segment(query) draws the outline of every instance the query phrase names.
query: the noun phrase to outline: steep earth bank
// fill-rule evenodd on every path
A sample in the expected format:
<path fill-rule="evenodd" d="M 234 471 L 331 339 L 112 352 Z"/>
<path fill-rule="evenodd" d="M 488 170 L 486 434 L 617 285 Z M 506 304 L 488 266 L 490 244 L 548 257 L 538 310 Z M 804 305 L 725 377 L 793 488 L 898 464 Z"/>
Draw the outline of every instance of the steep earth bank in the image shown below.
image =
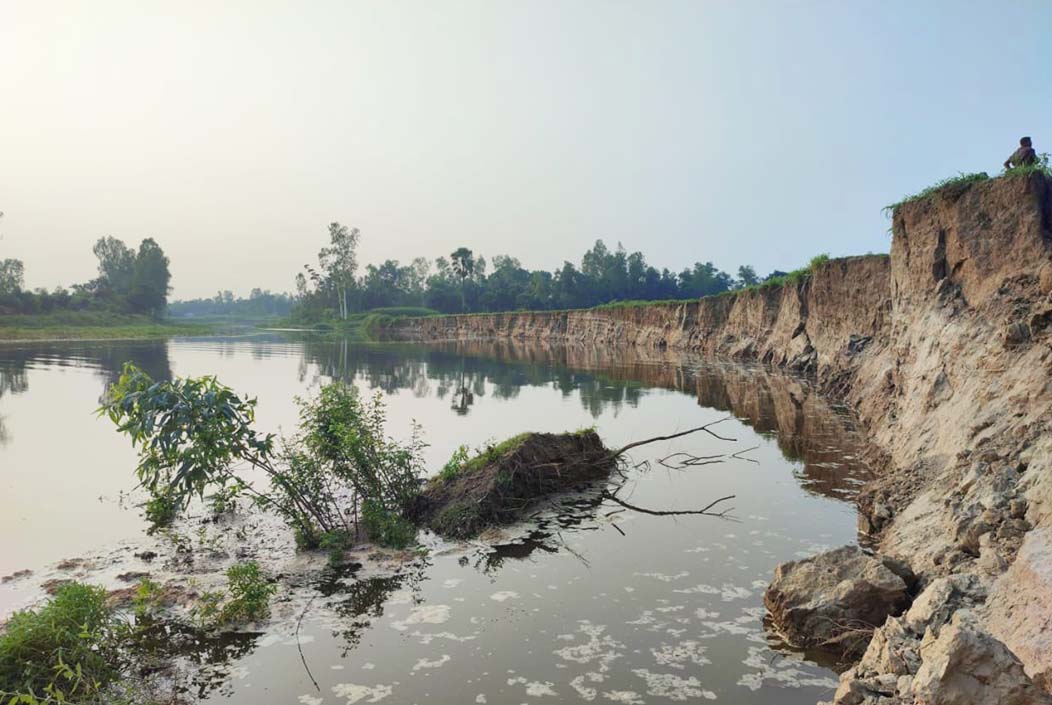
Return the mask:
<path fill-rule="evenodd" d="M 848 257 L 819 266 L 804 282 L 694 301 L 573 311 L 454 316 L 397 321 L 383 332 L 390 339 L 413 341 L 508 339 L 695 352 L 710 356 L 759 361 L 812 376 L 822 389 L 854 408 L 882 470 L 859 500 L 863 527 L 881 553 L 906 561 L 918 578 L 916 609 L 879 627 L 862 664 L 844 674 L 837 703 L 1037 702 L 1030 685 L 991 678 L 980 672 L 991 663 L 1021 662 L 1018 676 L 1052 691 L 1052 270 L 1052 183 L 1037 174 L 948 187 L 894 209 L 891 256 Z"/>

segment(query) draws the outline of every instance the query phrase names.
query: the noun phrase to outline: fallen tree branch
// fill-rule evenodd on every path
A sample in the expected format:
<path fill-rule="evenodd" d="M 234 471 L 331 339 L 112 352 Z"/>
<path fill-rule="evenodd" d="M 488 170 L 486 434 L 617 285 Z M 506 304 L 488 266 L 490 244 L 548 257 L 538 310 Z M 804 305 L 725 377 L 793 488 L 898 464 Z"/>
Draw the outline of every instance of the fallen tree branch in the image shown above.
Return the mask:
<path fill-rule="evenodd" d="M 733 507 L 722 512 L 710 512 L 709 509 L 722 502 L 735 498 L 735 494 L 719 498 L 700 510 L 652 510 L 633 505 L 626 502 L 617 497 L 612 493 L 605 491 L 602 494 L 603 498 L 614 502 L 630 510 L 646 514 L 658 516 L 699 515 L 726 517 L 729 512 L 733 510 Z"/>
<path fill-rule="evenodd" d="M 670 440 L 701 431 L 706 432 L 721 440 L 734 442 L 736 439 L 721 437 L 710 430 L 710 427 L 728 420 L 733 417 L 728 416 L 713 422 L 681 432 L 665 436 L 660 436 L 630 443 L 624 446 L 610 455 L 610 459 L 617 458 L 633 448 L 656 442 Z"/>

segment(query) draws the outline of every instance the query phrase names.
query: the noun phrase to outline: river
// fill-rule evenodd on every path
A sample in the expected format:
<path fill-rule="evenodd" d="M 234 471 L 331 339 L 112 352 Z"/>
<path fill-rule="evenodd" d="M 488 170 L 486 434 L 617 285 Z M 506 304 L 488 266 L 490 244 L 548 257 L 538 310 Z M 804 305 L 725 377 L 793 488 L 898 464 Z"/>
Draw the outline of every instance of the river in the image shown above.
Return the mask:
<path fill-rule="evenodd" d="M 776 564 L 857 540 L 853 496 L 866 477 L 850 416 L 826 403 L 804 382 L 760 369 L 638 352 L 494 344 L 422 347 L 362 344 L 263 335 L 254 337 L 11 345 L 0 347 L 0 577 L 0 616 L 39 600 L 43 581 L 71 578 L 122 588 L 119 573 L 141 572 L 207 586 L 232 560 L 251 556 L 282 579 L 271 620 L 249 632 L 186 640 L 183 658 L 194 673 L 179 685 L 194 701 L 231 703 L 439 703 L 619 702 L 813 703 L 836 689 L 836 671 L 784 646 L 764 629 L 762 595 Z M 475 448 L 527 430 L 559 432 L 593 426 L 609 447 L 725 419 L 711 429 L 729 441 L 702 433 L 639 448 L 627 468 L 626 499 L 650 509 L 694 509 L 731 494 L 730 515 L 663 517 L 624 511 L 586 490 L 541 507 L 529 521 L 463 544 L 422 536 L 426 550 L 404 553 L 357 551 L 343 568 L 328 568 L 324 558 L 296 555 L 284 529 L 249 513 L 212 522 L 199 511 L 168 536 L 146 535 L 134 476 L 135 452 L 94 409 L 125 361 L 132 361 L 157 378 L 212 374 L 239 392 L 259 398 L 258 425 L 265 430 L 293 432 L 297 416 L 293 399 L 336 377 L 385 397 L 390 434 L 405 438 L 414 419 L 425 431 L 427 467 L 437 471 L 461 443 Z M 658 461 L 676 452 L 715 457 L 713 462 L 673 470 Z M 159 555 L 149 562 L 134 555 L 148 549 Z"/>

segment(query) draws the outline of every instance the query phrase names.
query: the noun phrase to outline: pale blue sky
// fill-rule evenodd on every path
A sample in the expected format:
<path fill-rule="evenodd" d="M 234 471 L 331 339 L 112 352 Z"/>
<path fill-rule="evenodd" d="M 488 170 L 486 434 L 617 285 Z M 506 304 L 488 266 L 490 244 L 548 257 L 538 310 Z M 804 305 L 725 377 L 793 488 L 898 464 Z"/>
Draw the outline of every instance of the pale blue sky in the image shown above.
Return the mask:
<path fill-rule="evenodd" d="M 463 244 L 484 255 L 514 254 L 527 266 L 551 269 L 579 256 L 597 238 L 643 251 L 654 266 L 679 269 L 701 259 L 730 270 L 751 262 L 761 273 L 798 266 L 820 251 L 838 255 L 888 250 L 884 205 L 957 171 L 997 171 L 1022 134 L 1032 134 L 1038 151 L 1052 151 L 1052 2 L 637 2 L 572 0 L 321 2 L 44 3 L 0 0 L 0 211 L 0 256 L 25 259 L 29 285 L 50 287 L 93 277 L 92 242 L 106 233 L 134 242 L 153 235 L 172 257 L 175 297 L 207 295 L 218 289 L 292 289 L 292 276 L 322 246 L 327 222 L 335 219 L 362 228 L 362 262 L 444 255 Z"/>

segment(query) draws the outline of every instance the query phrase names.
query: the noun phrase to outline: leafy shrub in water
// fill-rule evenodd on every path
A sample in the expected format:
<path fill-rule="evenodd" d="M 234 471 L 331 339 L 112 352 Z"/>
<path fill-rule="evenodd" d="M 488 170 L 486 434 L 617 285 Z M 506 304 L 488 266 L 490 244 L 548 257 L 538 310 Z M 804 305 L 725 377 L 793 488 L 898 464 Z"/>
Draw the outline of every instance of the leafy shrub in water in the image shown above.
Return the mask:
<path fill-rule="evenodd" d="M 226 590 L 205 591 L 200 594 L 192 610 L 195 619 L 199 626 L 207 628 L 262 620 L 269 615 L 271 599 L 277 590 L 277 586 L 256 561 L 248 561 L 231 566 L 226 573 L 228 584 Z"/>
<path fill-rule="evenodd" d="M 256 400 L 242 398 L 212 377 L 179 379 L 159 383 L 129 363 L 116 384 L 112 385 L 100 413 L 108 416 L 139 450 L 138 476 L 142 485 L 154 496 L 167 496 L 176 506 L 185 508 L 194 496 L 204 497 L 206 491 L 226 492 L 234 487 L 261 506 L 278 514 L 296 531 L 297 541 L 306 546 L 319 545 L 324 535 L 338 533 L 356 535 L 362 502 L 370 501 L 379 538 L 400 536 L 391 520 L 376 519 L 384 515 L 402 518 L 419 489 L 424 444 L 415 425 L 410 440 L 402 444 L 385 436 L 385 408 L 380 393 L 365 401 L 354 388 L 339 382 L 324 386 L 316 398 L 297 399 L 300 409 L 300 434 L 276 444 L 274 435 L 259 434 L 253 427 Z M 267 486 L 259 488 L 238 473 L 246 467 L 266 473 Z"/>
<path fill-rule="evenodd" d="M 56 702 L 78 702 L 94 699 L 118 674 L 116 663 L 116 636 L 121 627 L 106 604 L 106 591 L 101 588 L 72 582 L 61 587 L 52 599 L 39 609 L 16 612 L 8 621 L 0 638 L 0 690 L 6 703 L 12 697 L 17 702 L 32 703 L 36 700 Z"/>
<path fill-rule="evenodd" d="M 170 526 L 178 516 L 179 508 L 177 503 L 170 493 L 163 490 L 153 496 L 143 505 L 146 519 L 151 524 L 150 531 Z"/>
<path fill-rule="evenodd" d="M 270 599 L 275 594 L 277 587 L 254 560 L 237 564 L 228 569 L 226 574 L 229 582 L 228 588 L 230 599 L 221 611 L 221 620 L 225 623 L 234 623 L 244 621 L 258 621 L 268 615 Z"/>
<path fill-rule="evenodd" d="M 415 540 L 417 532 L 416 527 L 403 516 L 387 509 L 378 503 L 368 499 L 363 502 L 362 513 L 363 524 L 367 534 L 372 540 L 381 545 L 397 548 L 404 548 L 412 544 Z"/>

